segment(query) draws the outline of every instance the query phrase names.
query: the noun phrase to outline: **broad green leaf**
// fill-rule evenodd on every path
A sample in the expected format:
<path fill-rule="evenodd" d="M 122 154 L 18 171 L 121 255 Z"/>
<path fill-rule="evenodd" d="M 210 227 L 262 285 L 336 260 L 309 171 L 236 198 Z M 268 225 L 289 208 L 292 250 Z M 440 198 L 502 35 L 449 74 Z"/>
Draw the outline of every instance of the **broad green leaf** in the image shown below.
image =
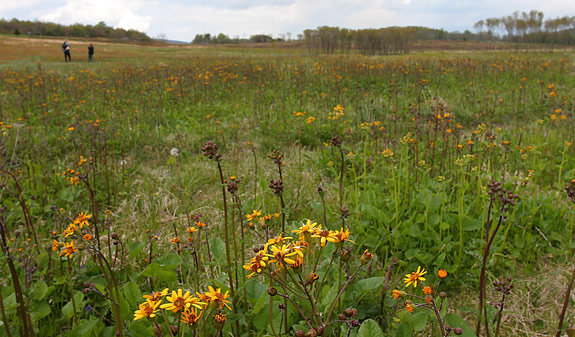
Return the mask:
<path fill-rule="evenodd" d="M 32 286 L 31 293 L 33 299 L 38 301 L 43 299 L 46 295 L 48 291 L 48 285 L 43 281 L 38 281 Z"/>
<path fill-rule="evenodd" d="M 214 258 L 218 261 L 219 264 L 225 265 L 227 260 L 226 259 L 226 253 L 225 244 L 223 240 L 219 238 L 216 237 L 209 240 L 210 245 L 210 249 Z"/>
<path fill-rule="evenodd" d="M 423 330 L 426 326 L 428 322 L 428 312 L 420 312 L 413 314 L 409 321 L 412 325 L 414 331 L 419 331 Z"/>
<path fill-rule="evenodd" d="M 68 319 L 72 318 L 74 314 L 74 304 L 75 306 L 75 310 L 76 312 L 80 312 L 83 308 L 83 300 L 84 296 L 82 292 L 79 291 L 75 293 L 74 297 L 74 301 L 70 300 L 62 309 L 62 313 L 65 318 Z"/>
<path fill-rule="evenodd" d="M 375 320 L 369 319 L 363 322 L 360 327 L 358 331 L 357 337 L 384 337 L 384 335 L 381 329 Z"/>
<path fill-rule="evenodd" d="M 139 286 L 134 282 L 133 281 L 126 283 L 123 287 L 123 293 L 128 303 L 132 305 L 136 305 L 140 302 L 144 302 Z"/>
<path fill-rule="evenodd" d="M 141 319 L 143 320 L 136 321 L 130 324 L 128 328 L 128 329 L 132 334 L 133 336 L 144 337 L 154 337 L 154 334 L 152 330 L 152 325 L 145 321 L 145 319 Z"/>
<path fill-rule="evenodd" d="M 146 243 L 144 242 L 138 241 L 136 242 L 132 242 L 127 245 L 127 248 L 129 252 L 129 258 L 135 258 L 143 249 L 146 245 Z"/>
<path fill-rule="evenodd" d="M 162 266 L 168 266 L 175 267 L 183 263 L 183 261 L 182 257 L 178 254 L 174 253 L 170 253 L 170 254 L 165 255 L 156 260 L 156 262 Z"/>
<path fill-rule="evenodd" d="M 43 301 L 39 302 L 34 302 L 32 306 L 31 315 L 33 321 L 37 321 L 47 316 L 51 313 L 51 307 L 47 301 Z"/>
<path fill-rule="evenodd" d="M 60 199 L 64 201 L 71 202 L 74 200 L 74 197 L 72 188 L 68 187 L 66 187 L 57 192 L 56 196 Z"/>
<path fill-rule="evenodd" d="M 399 326 L 396 333 L 395 337 L 412 337 L 413 335 L 413 328 L 410 322 L 406 321 L 403 321 Z"/>
<path fill-rule="evenodd" d="M 95 319 L 91 320 L 80 320 L 79 324 L 73 329 L 70 332 L 68 336 L 71 337 L 81 337 L 93 335 L 93 331 L 97 326 L 100 321 L 101 320 Z"/>
<path fill-rule="evenodd" d="M 141 274 L 143 276 L 151 277 L 161 281 L 169 282 L 177 280 L 177 275 L 175 271 L 169 268 L 165 268 L 154 262 L 149 265 Z"/>
<path fill-rule="evenodd" d="M 464 320 L 459 316 L 453 313 L 451 313 L 446 315 L 444 320 L 448 324 L 453 328 L 459 327 L 463 330 L 463 334 L 459 336 L 468 337 L 476 337 L 476 336 L 472 328 L 468 325 L 466 321 Z"/>
<path fill-rule="evenodd" d="M 363 279 L 358 281 L 357 283 L 360 288 L 365 291 L 368 290 L 374 289 L 382 285 L 384 281 L 384 277 L 370 277 L 372 278 Z"/>

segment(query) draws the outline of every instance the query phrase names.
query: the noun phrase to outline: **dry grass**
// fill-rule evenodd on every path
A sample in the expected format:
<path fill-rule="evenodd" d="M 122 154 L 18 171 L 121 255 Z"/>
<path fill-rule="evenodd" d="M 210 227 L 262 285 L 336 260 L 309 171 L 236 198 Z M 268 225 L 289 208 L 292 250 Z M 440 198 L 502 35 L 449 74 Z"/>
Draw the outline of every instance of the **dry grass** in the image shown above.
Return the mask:
<path fill-rule="evenodd" d="M 525 268 L 509 271 L 513 278 L 514 287 L 510 295 L 506 297 L 500 336 L 555 336 L 560 312 L 562 307 L 568 280 L 573 267 L 571 264 L 558 264 L 549 260 L 544 260 L 536 272 L 524 273 Z M 457 312 L 457 308 L 470 307 L 476 308 L 477 302 L 477 289 L 466 288 L 455 295 L 450 304 L 450 309 Z M 571 303 L 566 315 L 563 328 L 575 327 L 575 293 L 571 292 Z M 492 285 L 488 285 L 487 290 L 488 301 L 496 301 L 500 300 L 500 294 L 494 290 Z M 475 327 L 475 318 L 468 314 L 466 318 L 471 327 Z"/>

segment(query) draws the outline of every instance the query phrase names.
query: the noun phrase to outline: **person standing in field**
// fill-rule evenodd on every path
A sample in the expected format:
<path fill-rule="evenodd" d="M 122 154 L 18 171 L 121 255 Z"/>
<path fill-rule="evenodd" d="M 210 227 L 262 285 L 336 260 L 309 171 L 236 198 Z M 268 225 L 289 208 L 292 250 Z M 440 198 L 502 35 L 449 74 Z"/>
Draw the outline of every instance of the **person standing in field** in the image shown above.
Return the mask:
<path fill-rule="evenodd" d="M 89 55 L 88 60 L 89 62 L 93 62 L 94 48 L 92 44 L 91 43 L 88 47 L 88 57 Z"/>
<path fill-rule="evenodd" d="M 64 41 L 63 45 L 62 43 L 62 48 L 65 58 L 65 62 L 71 62 L 70 48 L 71 50 L 69 43 L 68 45 L 68 41 Z"/>

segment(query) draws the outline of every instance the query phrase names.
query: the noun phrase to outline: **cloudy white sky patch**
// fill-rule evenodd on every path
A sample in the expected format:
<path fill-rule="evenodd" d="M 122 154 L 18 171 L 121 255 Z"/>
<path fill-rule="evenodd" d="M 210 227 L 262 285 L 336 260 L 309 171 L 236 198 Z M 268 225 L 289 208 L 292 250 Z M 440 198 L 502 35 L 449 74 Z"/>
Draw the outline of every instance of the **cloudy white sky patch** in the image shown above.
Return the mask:
<path fill-rule="evenodd" d="M 153 37 L 163 34 L 171 39 L 191 41 L 196 34 L 208 33 L 213 34 L 223 33 L 231 37 L 248 37 L 254 34 L 268 34 L 276 36 L 290 32 L 294 38 L 305 29 L 326 25 L 357 29 L 396 26 L 423 26 L 454 31 L 473 30 L 474 23 L 482 19 L 510 15 L 515 11 L 529 11 L 535 9 L 543 12 L 546 18 L 575 15 L 575 1 L 570 0 L 428 0 L 154 0 L 20 0 L 18 1 L 0 1 L 0 18 L 49 21 L 65 24 L 81 23 L 86 24 L 96 24 L 102 20 L 111 26 L 142 31 Z"/>

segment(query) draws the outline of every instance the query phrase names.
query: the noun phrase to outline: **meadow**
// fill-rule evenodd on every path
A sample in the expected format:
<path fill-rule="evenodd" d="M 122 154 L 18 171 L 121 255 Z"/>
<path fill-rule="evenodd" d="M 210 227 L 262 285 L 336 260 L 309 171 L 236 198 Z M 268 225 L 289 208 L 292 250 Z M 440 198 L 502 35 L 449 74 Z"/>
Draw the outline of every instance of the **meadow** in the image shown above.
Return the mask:
<path fill-rule="evenodd" d="M 84 61 L 83 41 L 72 41 L 74 63 L 64 64 L 57 40 L 0 38 L 4 52 L 0 72 L 0 232 L 2 247 L 0 286 L 0 336 L 434 336 L 560 336 L 575 325 L 575 294 L 566 295 L 574 266 L 575 204 L 575 60 L 573 50 L 420 52 L 402 56 L 316 55 L 297 48 L 199 48 L 99 43 L 93 64 Z"/>

